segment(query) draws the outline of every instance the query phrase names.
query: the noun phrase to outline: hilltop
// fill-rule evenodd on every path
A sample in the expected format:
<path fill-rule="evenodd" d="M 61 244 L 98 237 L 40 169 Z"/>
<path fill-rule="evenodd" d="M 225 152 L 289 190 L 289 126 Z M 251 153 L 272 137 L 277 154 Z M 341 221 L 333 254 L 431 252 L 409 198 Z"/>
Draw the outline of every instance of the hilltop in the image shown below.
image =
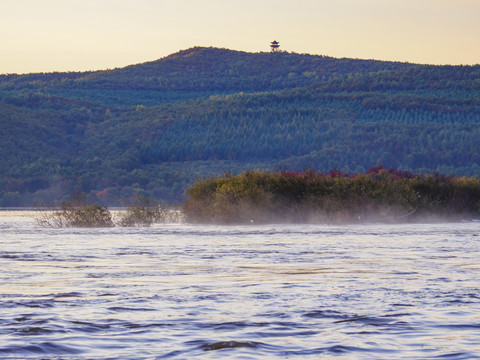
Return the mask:
<path fill-rule="evenodd" d="M 362 172 L 378 164 L 410 171 L 478 176 L 480 160 L 480 66 L 437 66 L 370 60 L 344 59 L 293 53 L 249 53 L 224 49 L 195 47 L 158 60 L 111 70 L 79 73 L 54 73 L 0 76 L 0 121 L 2 129 L 0 136 L 0 206 L 25 206 L 33 203 L 57 201 L 74 191 L 82 191 L 108 204 L 118 204 L 118 199 L 127 198 L 136 192 L 146 192 L 158 199 L 180 200 L 184 191 L 197 177 L 219 175 L 226 171 L 237 172 L 250 168 L 329 171 L 336 168 L 345 172 Z"/>

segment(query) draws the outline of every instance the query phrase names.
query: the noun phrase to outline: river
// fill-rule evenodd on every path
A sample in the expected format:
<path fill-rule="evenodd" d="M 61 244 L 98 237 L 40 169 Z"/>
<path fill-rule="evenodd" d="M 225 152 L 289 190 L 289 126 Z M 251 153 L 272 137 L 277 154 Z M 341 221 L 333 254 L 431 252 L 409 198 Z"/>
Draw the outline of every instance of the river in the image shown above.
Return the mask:
<path fill-rule="evenodd" d="M 180 224 L 162 224 L 147 228 L 67 229 L 40 228 L 29 212 L 2 211 L 0 218 L 0 359 L 339 359 L 480 359 L 480 222 L 429 224 L 325 226 L 316 225 L 212 226 Z"/>

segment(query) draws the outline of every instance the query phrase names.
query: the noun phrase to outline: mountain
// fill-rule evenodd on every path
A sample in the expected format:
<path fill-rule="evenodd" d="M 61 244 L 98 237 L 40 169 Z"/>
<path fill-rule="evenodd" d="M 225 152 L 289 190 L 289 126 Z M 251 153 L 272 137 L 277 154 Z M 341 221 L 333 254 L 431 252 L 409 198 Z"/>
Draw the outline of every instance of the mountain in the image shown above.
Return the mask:
<path fill-rule="evenodd" d="M 176 53 L 159 60 L 112 70 L 77 73 L 54 73 L 0 76 L 0 172 L 0 206 L 21 206 L 58 201 L 79 190 L 105 204 L 116 205 L 136 192 L 147 193 L 158 199 L 181 200 L 184 191 L 196 178 L 255 168 L 301 170 L 308 168 L 326 172 L 334 168 L 347 172 L 362 172 L 377 164 L 417 172 L 435 172 L 460 175 L 478 175 L 480 160 L 480 66 L 436 66 L 371 60 L 345 59 L 294 53 L 248 53 L 224 49 L 196 47 Z"/>

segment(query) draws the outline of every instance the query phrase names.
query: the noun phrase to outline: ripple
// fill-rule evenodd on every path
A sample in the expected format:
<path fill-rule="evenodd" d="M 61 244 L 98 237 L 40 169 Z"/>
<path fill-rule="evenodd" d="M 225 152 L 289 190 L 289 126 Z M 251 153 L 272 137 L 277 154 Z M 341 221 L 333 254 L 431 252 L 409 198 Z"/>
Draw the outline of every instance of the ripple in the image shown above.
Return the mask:
<path fill-rule="evenodd" d="M 31 308 L 39 308 L 43 309 L 47 308 L 51 308 L 55 306 L 54 300 L 50 299 L 46 299 L 44 300 L 39 300 L 23 301 L 15 302 L 16 305 Z"/>
<path fill-rule="evenodd" d="M 363 325 L 374 326 L 382 326 L 391 325 L 392 321 L 389 319 L 370 317 L 366 317 L 360 316 L 362 317 L 356 317 L 335 321 L 335 323 L 347 323 L 345 322 L 359 323 Z"/>
<path fill-rule="evenodd" d="M 219 342 L 209 343 L 200 345 L 200 349 L 201 349 L 205 351 L 210 351 L 226 349 L 245 348 L 257 348 L 262 344 L 258 342 L 248 341 L 244 342 L 238 341 L 221 341 Z"/>
<path fill-rule="evenodd" d="M 439 328 L 444 328 L 454 330 L 461 330 L 480 329 L 480 323 L 476 324 L 455 324 L 439 325 L 435 326 Z"/>
<path fill-rule="evenodd" d="M 57 329 L 55 330 L 50 328 L 38 327 L 26 327 L 15 330 L 15 333 L 26 336 L 39 335 L 43 335 L 55 333 L 65 333 L 68 332 L 62 329 Z"/>
<path fill-rule="evenodd" d="M 127 307 L 118 306 L 114 307 L 109 307 L 108 310 L 115 312 L 129 312 L 133 311 L 137 312 L 154 311 L 157 309 L 149 308 L 131 307 Z"/>
<path fill-rule="evenodd" d="M 245 321 L 241 321 L 237 322 L 227 322 L 223 323 L 203 324 L 199 325 L 203 328 L 211 328 L 215 330 L 232 331 L 253 327 L 264 327 L 269 325 L 269 323 L 261 322 L 263 323 L 257 323 Z"/>
<path fill-rule="evenodd" d="M 472 356 L 472 354 L 461 352 L 454 352 L 456 353 L 451 353 L 435 356 L 434 359 L 446 359 L 459 360 L 474 359 L 478 359 L 478 357 L 474 356 Z"/>
<path fill-rule="evenodd" d="M 294 355 L 298 356 L 317 355 L 326 355 L 330 354 L 339 356 L 340 355 L 346 355 L 352 353 L 356 353 L 360 352 L 362 353 L 369 352 L 382 353 L 386 353 L 393 352 L 392 350 L 379 348 L 366 348 L 358 347 L 343 345 L 332 345 L 334 346 L 316 348 L 312 349 L 299 350 L 283 351 L 282 355 L 286 356 L 290 356 Z"/>
<path fill-rule="evenodd" d="M 62 345 L 52 342 L 43 342 L 41 343 L 23 346 L 19 345 L 11 346 L 0 348 L 0 354 L 13 354 L 17 356 L 20 355 L 68 355 L 72 354 L 75 355 L 79 354 L 84 353 L 84 350 L 76 348 L 69 346 Z"/>
<path fill-rule="evenodd" d="M 315 311 L 304 314 L 303 316 L 311 318 L 327 318 L 340 319 L 344 319 L 349 317 L 347 314 L 343 313 L 333 310 L 317 310 L 319 311 Z"/>
<path fill-rule="evenodd" d="M 112 328 L 110 324 L 104 324 L 88 322 L 78 321 L 72 321 L 69 325 L 73 332 L 91 333 L 95 333 L 97 332 Z"/>

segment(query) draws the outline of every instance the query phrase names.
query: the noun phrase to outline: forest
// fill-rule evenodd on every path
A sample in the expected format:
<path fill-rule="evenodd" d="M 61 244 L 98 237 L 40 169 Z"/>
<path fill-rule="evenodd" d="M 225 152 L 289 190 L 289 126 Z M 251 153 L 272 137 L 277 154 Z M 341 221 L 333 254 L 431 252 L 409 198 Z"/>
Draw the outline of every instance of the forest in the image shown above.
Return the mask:
<path fill-rule="evenodd" d="M 141 195 L 176 203 L 185 198 L 185 191 L 199 178 L 239 173 L 251 169 L 279 170 L 302 172 L 308 169 L 325 173 L 335 169 L 348 174 L 361 173 L 377 165 L 418 173 L 434 173 L 446 175 L 475 176 L 480 175 L 480 66 L 439 66 L 357 59 L 338 59 L 325 56 L 283 52 L 273 53 L 248 53 L 225 49 L 196 47 L 179 52 L 158 60 L 117 69 L 78 73 L 46 73 L 19 75 L 14 74 L 0 75 L 0 207 L 12 207 L 57 204 L 75 192 L 82 192 L 92 201 L 111 206 L 121 205 L 122 201 Z"/>

